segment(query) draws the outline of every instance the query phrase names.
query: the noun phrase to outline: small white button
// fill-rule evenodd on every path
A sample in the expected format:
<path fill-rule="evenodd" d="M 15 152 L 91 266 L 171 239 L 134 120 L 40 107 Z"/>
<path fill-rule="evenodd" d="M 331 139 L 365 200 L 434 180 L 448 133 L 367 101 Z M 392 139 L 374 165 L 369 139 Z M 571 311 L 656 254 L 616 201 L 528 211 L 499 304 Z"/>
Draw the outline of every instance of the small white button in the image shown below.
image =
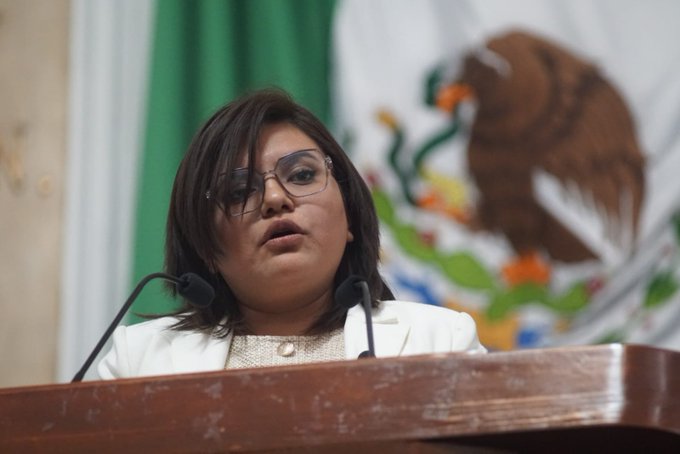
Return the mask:
<path fill-rule="evenodd" d="M 281 343 L 280 343 L 277 349 L 277 352 L 279 356 L 286 357 L 292 356 L 295 352 L 295 346 L 292 342 L 286 341 Z"/>

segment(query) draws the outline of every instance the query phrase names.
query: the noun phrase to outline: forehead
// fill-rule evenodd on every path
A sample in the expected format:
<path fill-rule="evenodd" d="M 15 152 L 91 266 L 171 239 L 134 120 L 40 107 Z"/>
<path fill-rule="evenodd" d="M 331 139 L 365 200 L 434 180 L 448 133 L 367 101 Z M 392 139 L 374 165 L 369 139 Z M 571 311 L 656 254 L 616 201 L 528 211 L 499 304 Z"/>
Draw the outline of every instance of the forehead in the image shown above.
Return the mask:
<path fill-rule="evenodd" d="M 281 157 L 300 150 L 313 148 L 320 149 L 318 144 L 300 129 L 293 125 L 286 123 L 278 123 L 276 124 L 266 125 L 262 130 L 259 137 L 256 149 L 255 166 L 256 170 L 264 170 L 271 169 Z M 244 150 L 241 154 L 239 161 L 240 167 L 247 167 L 249 164 L 249 157 Z"/>

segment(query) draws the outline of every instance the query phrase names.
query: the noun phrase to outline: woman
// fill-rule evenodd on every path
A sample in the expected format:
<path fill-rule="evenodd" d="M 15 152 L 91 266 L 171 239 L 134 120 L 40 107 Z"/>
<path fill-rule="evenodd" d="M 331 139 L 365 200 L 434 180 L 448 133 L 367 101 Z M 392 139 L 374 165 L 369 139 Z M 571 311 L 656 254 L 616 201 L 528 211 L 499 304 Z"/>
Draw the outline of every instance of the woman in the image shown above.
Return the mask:
<path fill-rule="evenodd" d="M 206 308 L 193 307 L 187 303 L 174 315 L 115 330 L 113 348 L 97 368 L 101 379 L 357 358 L 367 347 L 365 318 L 360 306 L 348 310 L 334 301 L 334 291 L 350 274 L 364 277 L 373 298 L 373 326 L 377 357 L 450 351 L 485 352 L 477 338 L 474 322 L 467 314 L 420 304 L 394 301 L 394 297 L 378 272 L 379 252 L 379 227 L 370 192 L 356 169 L 321 122 L 279 90 L 265 90 L 242 97 L 214 113 L 193 140 L 175 178 L 167 225 L 165 272 L 175 275 L 193 271 L 215 288 L 215 301 Z"/>

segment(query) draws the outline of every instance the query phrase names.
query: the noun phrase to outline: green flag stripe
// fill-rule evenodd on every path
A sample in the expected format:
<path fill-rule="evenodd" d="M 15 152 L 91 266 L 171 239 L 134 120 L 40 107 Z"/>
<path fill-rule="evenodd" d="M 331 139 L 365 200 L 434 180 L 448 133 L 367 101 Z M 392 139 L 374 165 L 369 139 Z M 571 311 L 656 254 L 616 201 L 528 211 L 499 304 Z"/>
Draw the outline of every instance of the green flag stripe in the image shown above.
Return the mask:
<path fill-rule="evenodd" d="M 218 107 L 247 90 L 276 85 L 289 91 L 297 100 L 324 119 L 329 119 L 329 58 L 331 22 L 335 0 L 205 0 L 199 1 L 159 0 L 157 5 L 153 54 L 150 69 L 150 83 L 144 155 L 141 160 L 135 238 L 133 280 L 162 269 L 165 221 L 173 179 L 182 156 L 197 127 Z M 132 309 L 137 313 L 165 313 L 173 308 L 172 301 L 160 293 L 160 284 L 153 284 L 140 297 Z"/>

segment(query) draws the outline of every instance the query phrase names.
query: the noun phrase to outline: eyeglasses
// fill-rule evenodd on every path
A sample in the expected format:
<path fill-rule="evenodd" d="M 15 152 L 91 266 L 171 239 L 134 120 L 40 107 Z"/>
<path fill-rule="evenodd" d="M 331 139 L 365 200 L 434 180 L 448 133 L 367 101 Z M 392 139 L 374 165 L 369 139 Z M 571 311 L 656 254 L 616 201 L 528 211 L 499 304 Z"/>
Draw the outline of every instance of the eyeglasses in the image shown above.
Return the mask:
<path fill-rule="evenodd" d="M 275 178 L 289 196 L 297 198 L 309 196 L 324 191 L 328 183 L 328 175 L 332 167 L 332 159 L 316 149 L 307 149 L 294 152 L 278 159 L 274 168 L 263 173 L 253 172 L 251 185 L 248 187 L 248 168 L 240 168 L 232 171 L 230 175 L 221 174 L 218 178 L 215 190 L 206 191 L 206 198 L 217 201 L 225 212 L 232 216 L 239 216 L 257 210 L 263 203 L 265 181 L 270 178 Z"/>

